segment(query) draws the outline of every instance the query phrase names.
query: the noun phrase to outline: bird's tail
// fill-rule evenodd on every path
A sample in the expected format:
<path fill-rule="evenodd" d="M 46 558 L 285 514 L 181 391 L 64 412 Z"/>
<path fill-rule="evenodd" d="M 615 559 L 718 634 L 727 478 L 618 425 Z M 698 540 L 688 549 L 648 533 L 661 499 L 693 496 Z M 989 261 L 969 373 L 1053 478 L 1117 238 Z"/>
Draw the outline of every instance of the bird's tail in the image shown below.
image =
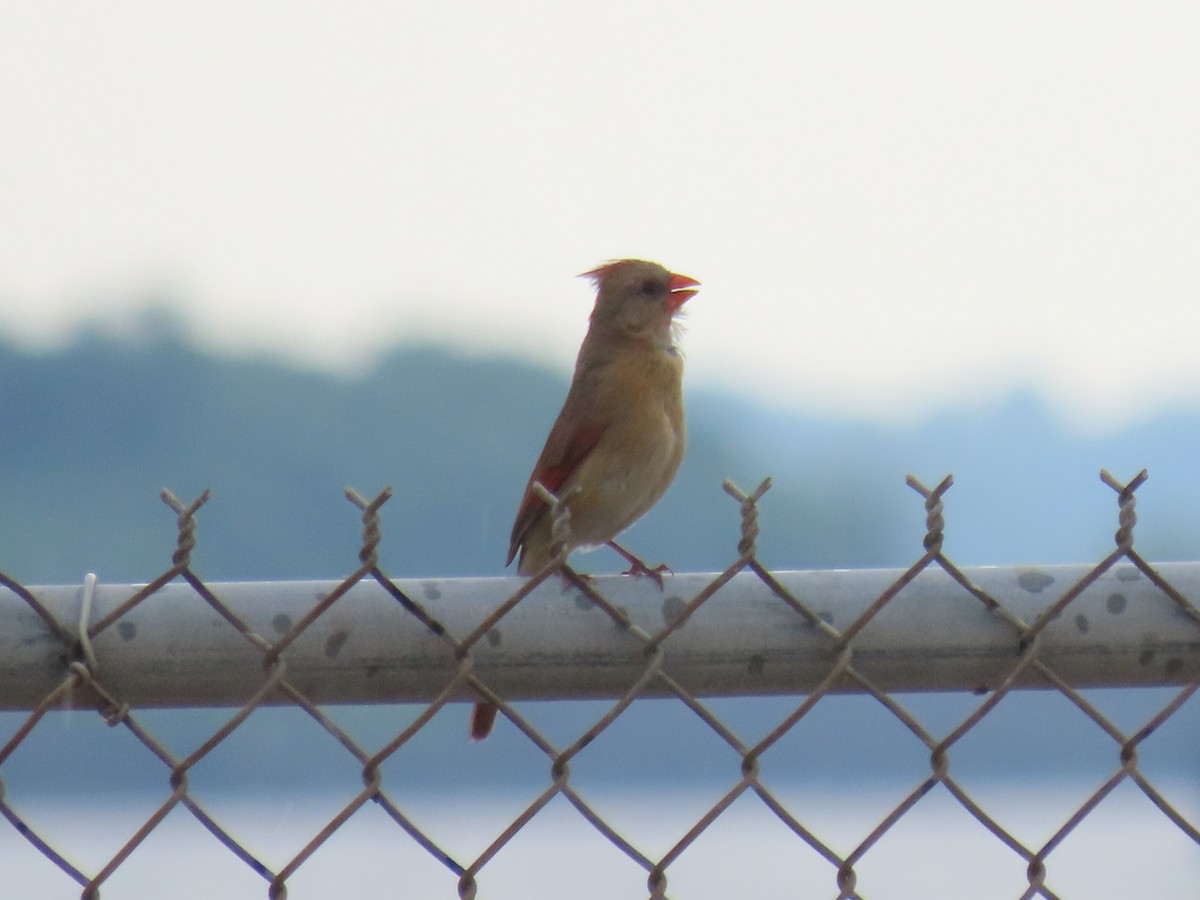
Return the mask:
<path fill-rule="evenodd" d="M 478 741 L 486 738 L 492 729 L 498 713 L 498 707 L 492 703 L 484 702 L 477 702 L 474 707 L 471 719 L 470 735 L 472 740 Z"/>

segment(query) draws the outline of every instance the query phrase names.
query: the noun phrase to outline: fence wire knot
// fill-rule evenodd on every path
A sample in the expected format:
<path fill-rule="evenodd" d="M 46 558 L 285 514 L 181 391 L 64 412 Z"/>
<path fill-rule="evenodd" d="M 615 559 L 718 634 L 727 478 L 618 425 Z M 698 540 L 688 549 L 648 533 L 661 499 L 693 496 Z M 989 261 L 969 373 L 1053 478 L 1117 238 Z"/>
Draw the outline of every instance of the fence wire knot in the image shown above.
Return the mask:
<path fill-rule="evenodd" d="M 196 543 L 194 532 L 196 527 L 195 514 L 210 498 L 211 492 L 207 489 L 191 504 L 186 506 L 168 489 L 164 488 L 160 495 L 162 499 L 177 515 L 177 547 L 172 557 L 172 561 L 177 568 L 184 569 L 190 567 L 190 554 Z"/>
<path fill-rule="evenodd" d="M 650 892 L 650 900 L 665 900 L 666 896 L 667 879 L 664 871 L 660 868 L 656 867 L 650 874 L 647 880 L 648 887 Z"/>
<path fill-rule="evenodd" d="M 112 704 L 104 708 L 101 712 L 105 724 L 110 727 L 114 727 L 123 723 L 128 717 L 131 710 L 129 703 L 120 703 L 118 704 Z"/>
<path fill-rule="evenodd" d="M 75 685 L 77 686 L 89 683 L 92 679 L 92 672 L 84 662 L 80 661 L 75 661 L 69 664 L 68 669 L 75 679 Z"/>
<path fill-rule="evenodd" d="M 353 488 L 346 487 L 345 496 L 362 511 L 363 531 L 362 547 L 359 552 L 359 558 L 365 567 L 376 568 L 378 561 L 378 547 L 381 537 L 379 509 L 392 497 L 393 491 L 392 486 L 386 486 L 373 500 L 368 501 Z"/>
<path fill-rule="evenodd" d="M 843 864 L 838 870 L 836 876 L 836 882 L 842 896 L 854 893 L 857 883 L 857 875 L 852 865 L 848 864 Z"/>
<path fill-rule="evenodd" d="M 925 502 L 927 532 L 922 544 L 927 551 L 937 554 L 941 552 L 943 541 L 944 518 L 942 496 L 953 484 L 953 475 L 947 475 L 932 491 L 923 485 L 920 481 L 910 474 L 906 478 L 906 483 L 923 497 Z"/>
<path fill-rule="evenodd" d="M 767 476 L 751 494 L 747 494 L 730 480 L 723 481 L 723 489 L 732 497 L 739 502 L 742 520 L 741 527 L 741 538 L 738 545 L 738 552 L 743 559 L 753 558 L 756 554 L 756 542 L 759 532 L 757 501 L 772 487 L 772 479 Z"/>
<path fill-rule="evenodd" d="M 1119 517 L 1119 527 L 1114 536 L 1118 549 L 1127 554 L 1133 547 L 1133 530 L 1137 521 L 1135 492 L 1148 479 L 1148 471 L 1144 468 L 1124 486 L 1106 470 L 1101 470 L 1100 476 L 1102 481 L 1118 493 Z"/>
<path fill-rule="evenodd" d="M 1038 856 L 1030 861 L 1027 867 L 1027 877 L 1031 890 L 1039 890 L 1044 886 L 1046 871 L 1044 863 Z"/>

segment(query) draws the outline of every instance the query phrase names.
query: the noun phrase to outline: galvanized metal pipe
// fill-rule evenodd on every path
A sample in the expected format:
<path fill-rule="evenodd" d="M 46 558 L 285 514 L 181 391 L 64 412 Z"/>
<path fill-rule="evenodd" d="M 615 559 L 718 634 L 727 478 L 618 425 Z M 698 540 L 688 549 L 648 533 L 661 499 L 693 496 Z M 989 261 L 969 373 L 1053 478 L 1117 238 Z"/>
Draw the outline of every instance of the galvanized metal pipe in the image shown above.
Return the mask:
<path fill-rule="evenodd" d="M 139 708 L 242 705 L 267 679 L 263 654 L 184 583 L 178 581 L 161 589 L 91 641 L 98 680 L 112 695 Z M 837 654 L 829 637 L 778 599 L 754 573 L 736 575 L 663 642 L 663 670 L 696 696 L 806 693 L 828 675 Z M 354 586 L 283 651 L 287 680 L 317 704 L 427 701 L 443 690 L 458 668 L 452 647 L 432 634 L 373 581 Z M 993 687 L 1014 668 L 1022 650 L 1019 632 L 937 568 L 922 572 L 851 641 L 854 668 L 886 691 L 982 691 Z M 645 646 L 583 596 L 552 578 L 523 599 L 471 652 L 475 675 L 508 700 L 619 697 L 646 670 Z M 1043 633 L 1038 658 L 1074 687 L 1180 684 L 1200 677 L 1200 626 L 1131 565 L 1117 565 L 1076 598 Z M 71 652 L 21 597 L 0 587 L 0 709 L 30 709 L 63 681 Z M 335 586 L 336 582 L 210 583 L 209 589 L 268 642 L 275 642 Z M 898 570 L 775 572 L 777 580 L 837 629 L 844 629 L 901 575 Z M 524 582 L 516 578 L 397 580 L 397 585 L 458 637 L 465 636 Z M 1086 565 L 966 569 L 969 579 L 1028 624 L 1091 569 Z M 715 577 L 709 573 L 667 576 L 663 591 L 651 580 L 599 575 L 595 589 L 652 635 Z M 87 593 L 82 586 L 31 587 L 30 591 L 62 622 L 79 623 Z M 89 592 L 87 620 L 98 622 L 138 588 L 100 582 Z M 1158 564 L 1157 571 L 1187 598 L 1200 598 L 1200 563 Z M 662 695 L 663 683 L 652 679 L 643 696 Z M 1045 683 L 1033 671 L 1023 683 L 1034 686 Z"/>

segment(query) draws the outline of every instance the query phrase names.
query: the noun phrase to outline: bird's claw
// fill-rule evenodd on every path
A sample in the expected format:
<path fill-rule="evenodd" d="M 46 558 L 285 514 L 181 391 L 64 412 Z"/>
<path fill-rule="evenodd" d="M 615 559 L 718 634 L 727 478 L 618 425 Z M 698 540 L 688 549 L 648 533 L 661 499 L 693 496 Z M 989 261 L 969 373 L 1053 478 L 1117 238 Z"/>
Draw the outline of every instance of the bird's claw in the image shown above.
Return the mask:
<path fill-rule="evenodd" d="M 655 581 L 661 590 L 665 590 L 663 572 L 673 574 L 673 570 L 665 563 L 652 568 L 648 566 L 638 557 L 627 550 L 615 541 L 609 541 L 607 545 L 630 563 L 630 568 L 621 574 L 637 577 L 650 577 Z"/>
<path fill-rule="evenodd" d="M 673 574 L 673 570 L 666 563 L 651 568 L 639 560 L 634 560 L 629 568 L 621 574 L 636 577 L 648 577 L 655 581 L 661 590 L 665 590 L 663 573 Z"/>

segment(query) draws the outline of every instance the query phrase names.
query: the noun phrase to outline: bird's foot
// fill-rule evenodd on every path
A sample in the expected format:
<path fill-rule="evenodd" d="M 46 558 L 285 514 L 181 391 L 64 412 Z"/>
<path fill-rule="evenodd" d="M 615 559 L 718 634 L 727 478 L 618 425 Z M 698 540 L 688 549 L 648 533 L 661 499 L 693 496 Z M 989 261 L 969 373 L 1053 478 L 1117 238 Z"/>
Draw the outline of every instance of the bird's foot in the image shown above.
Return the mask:
<path fill-rule="evenodd" d="M 661 590 L 665 590 L 663 574 L 674 572 L 666 563 L 654 567 L 650 567 L 638 557 L 625 549 L 613 540 L 607 544 L 630 563 L 630 568 L 621 574 L 637 577 L 648 577 L 654 580 Z"/>
<path fill-rule="evenodd" d="M 630 568 L 620 574 L 638 577 L 646 576 L 654 580 L 661 590 L 665 591 L 663 573 L 673 574 L 673 570 L 665 563 L 652 568 L 638 560 L 631 565 Z"/>

